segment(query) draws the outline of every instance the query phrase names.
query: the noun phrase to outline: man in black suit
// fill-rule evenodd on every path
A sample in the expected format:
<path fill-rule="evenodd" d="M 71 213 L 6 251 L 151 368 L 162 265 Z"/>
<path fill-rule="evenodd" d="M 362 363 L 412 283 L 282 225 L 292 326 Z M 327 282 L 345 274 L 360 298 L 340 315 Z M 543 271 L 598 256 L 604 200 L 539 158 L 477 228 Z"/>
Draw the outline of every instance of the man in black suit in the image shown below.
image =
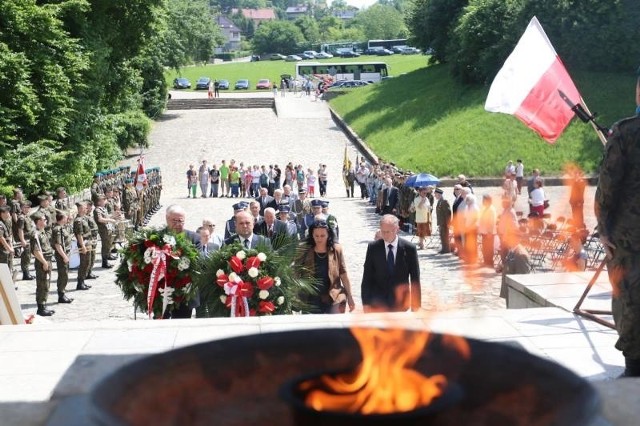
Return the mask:
<path fill-rule="evenodd" d="M 199 229 L 199 240 L 196 246 L 199 252 L 200 258 L 204 260 L 220 248 L 218 245 L 211 241 L 211 232 L 210 227 L 204 226 Z M 208 305 L 207 300 L 209 295 L 206 290 L 198 293 L 190 305 L 196 308 L 196 318 L 205 318 L 209 316 L 207 305 Z"/>
<path fill-rule="evenodd" d="M 225 240 L 224 244 L 227 245 L 235 242 L 239 242 L 246 248 L 257 248 L 261 246 L 265 246 L 271 249 L 271 243 L 269 239 L 263 236 L 254 234 L 253 232 L 254 222 L 253 216 L 248 212 L 243 210 L 239 212 L 235 215 L 235 226 L 236 234 L 233 235 Z"/>
<path fill-rule="evenodd" d="M 260 203 L 260 215 L 264 215 L 264 210 L 268 207 L 272 207 L 275 209 L 277 205 L 273 196 L 268 195 L 268 188 L 260 188 L 260 194 L 255 200 Z"/>
<path fill-rule="evenodd" d="M 271 241 L 271 245 L 276 249 L 280 247 L 288 234 L 288 226 L 283 222 L 276 219 L 276 211 L 271 206 L 265 209 L 263 222 L 258 227 L 254 227 L 254 232 L 258 234 L 266 237 Z"/>
<path fill-rule="evenodd" d="M 415 245 L 398 237 L 399 219 L 395 216 L 389 214 L 382 217 L 380 221 L 380 231 L 381 239 L 368 244 L 361 287 L 362 300 L 365 312 L 384 311 L 404 311 L 410 308 L 415 311 L 419 309 L 421 304 L 421 297 L 420 274 L 417 252 Z"/>
<path fill-rule="evenodd" d="M 391 178 L 386 178 L 385 183 L 386 183 L 386 187 L 383 192 L 382 209 L 382 215 L 389 214 L 397 215 L 398 212 L 399 192 L 397 187 L 393 186 Z"/>

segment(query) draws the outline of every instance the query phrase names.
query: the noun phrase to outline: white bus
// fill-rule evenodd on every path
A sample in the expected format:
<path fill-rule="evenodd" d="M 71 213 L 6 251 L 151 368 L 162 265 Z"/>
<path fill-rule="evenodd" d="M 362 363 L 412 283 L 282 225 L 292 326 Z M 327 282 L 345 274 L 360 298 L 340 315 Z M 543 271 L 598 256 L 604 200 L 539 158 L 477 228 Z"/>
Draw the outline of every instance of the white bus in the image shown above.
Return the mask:
<path fill-rule="evenodd" d="M 406 46 L 408 43 L 408 39 L 404 38 L 405 39 L 396 39 L 374 40 L 368 40 L 367 45 L 367 49 L 381 48 L 385 48 L 391 50 L 395 46 Z"/>
<path fill-rule="evenodd" d="M 360 80 L 377 82 L 388 76 L 388 68 L 386 63 L 380 62 L 358 62 L 336 63 L 303 63 L 301 62 L 296 64 L 296 78 L 301 79 L 315 78 L 324 80 L 331 79 L 332 81 L 349 80 Z"/>

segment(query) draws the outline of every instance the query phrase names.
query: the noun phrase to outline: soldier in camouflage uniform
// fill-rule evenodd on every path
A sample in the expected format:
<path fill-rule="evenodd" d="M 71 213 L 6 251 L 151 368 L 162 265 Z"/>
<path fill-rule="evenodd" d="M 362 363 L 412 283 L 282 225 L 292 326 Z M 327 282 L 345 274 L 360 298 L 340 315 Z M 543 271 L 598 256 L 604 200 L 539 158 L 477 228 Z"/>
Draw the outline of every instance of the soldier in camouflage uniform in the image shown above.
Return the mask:
<path fill-rule="evenodd" d="M 46 217 L 45 231 L 49 240 L 51 239 L 51 228 L 55 222 L 55 213 L 53 216 L 50 209 L 50 202 L 48 194 L 42 193 L 38 196 L 39 206 L 36 211 L 41 213 Z"/>
<path fill-rule="evenodd" d="M 90 239 L 85 241 L 85 244 L 90 244 L 91 249 L 90 252 L 89 264 L 87 272 L 86 279 L 96 279 L 97 275 L 93 274 L 93 267 L 95 263 L 96 256 L 97 250 L 97 244 L 99 235 L 98 226 L 93 216 L 94 206 L 92 200 L 86 200 L 86 210 L 85 219 L 87 222 L 91 231 Z"/>
<path fill-rule="evenodd" d="M 69 214 L 64 211 L 59 211 L 56 215 L 56 223 L 52 228 L 52 244 L 57 267 L 57 281 L 58 303 L 71 303 L 73 299 L 68 298 L 65 293 L 68 282 L 69 266 L 69 257 L 71 249 L 72 235 L 68 228 L 68 222 Z"/>
<path fill-rule="evenodd" d="M 30 274 L 29 269 L 32 257 L 31 255 L 30 240 L 35 230 L 35 227 L 29 215 L 31 207 L 31 201 L 25 200 L 20 203 L 21 211 L 18 213 L 14 229 L 14 237 L 16 242 L 19 243 L 22 249 L 21 258 L 21 268 L 23 275 L 21 280 L 33 280 L 35 277 Z"/>
<path fill-rule="evenodd" d="M 623 352 L 626 367 L 623 376 L 630 377 L 640 377 L 640 149 L 640 115 L 622 120 L 614 125 L 605 147 L 595 199 L 595 211 L 597 219 L 599 236 L 607 254 L 607 271 L 613 288 L 612 303 L 613 315 L 619 337 L 615 347 Z M 636 91 L 640 108 L 640 77 Z"/>
<path fill-rule="evenodd" d="M 94 174 L 94 179 L 92 184 L 90 188 L 92 202 L 96 203 L 98 195 L 103 195 L 104 193 L 102 190 L 101 182 L 103 177 L 102 173 L 98 172 Z"/>
<path fill-rule="evenodd" d="M 50 316 L 56 312 L 53 310 L 49 310 L 46 306 L 50 284 L 50 280 L 52 267 L 51 260 L 53 253 L 50 240 L 45 231 L 46 221 L 46 217 L 43 212 L 36 212 L 31 216 L 36 228 L 30 242 L 32 253 L 35 259 L 36 285 L 36 293 L 37 315 L 44 316 Z"/>
<path fill-rule="evenodd" d="M 59 187 L 56 191 L 56 199 L 54 205 L 56 210 L 63 211 L 70 211 L 71 207 L 69 199 L 65 187 Z"/>
<path fill-rule="evenodd" d="M 10 207 L 6 205 L 0 207 L 0 263 L 7 264 L 13 277 L 13 261 L 14 253 L 12 229 L 12 222 L 11 218 Z"/>
<path fill-rule="evenodd" d="M 106 196 L 98 196 L 98 202 L 95 207 L 94 218 L 98 226 L 98 230 L 101 241 L 101 246 L 102 268 L 110 268 L 113 266 L 107 262 L 109 260 L 115 260 L 116 256 L 111 256 L 110 253 L 112 242 L 112 233 L 115 221 L 108 213 L 105 206 L 106 200 Z"/>
<path fill-rule="evenodd" d="M 73 232 L 76 238 L 80 261 L 78 269 L 77 285 L 76 290 L 88 290 L 91 286 L 85 284 L 85 280 L 88 274 L 91 250 L 95 250 L 91 244 L 91 231 L 86 217 L 87 207 L 86 202 L 76 202 L 77 210 L 77 214 L 73 222 Z"/>
<path fill-rule="evenodd" d="M 123 195 L 123 212 L 126 219 L 133 225 L 137 224 L 138 202 L 138 195 L 133 185 L 133 179 L 129 178 L 126 178 L 125 183 L 125 187 Z"/>

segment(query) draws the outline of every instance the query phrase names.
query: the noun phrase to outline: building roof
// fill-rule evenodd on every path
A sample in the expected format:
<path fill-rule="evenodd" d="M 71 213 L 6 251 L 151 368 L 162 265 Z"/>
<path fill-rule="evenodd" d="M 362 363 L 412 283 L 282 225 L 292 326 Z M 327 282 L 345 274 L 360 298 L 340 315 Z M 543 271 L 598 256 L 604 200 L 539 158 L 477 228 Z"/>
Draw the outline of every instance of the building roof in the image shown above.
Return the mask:
<path fill-rule="evenodd" d="M 245 18 L 255 20 L 275 20 L 276 16 L 273 9 L 266 8 L 260 9 L 248 9 L 244 8 L 240 10 L 242 14 Z M 237 14 L 237 9 L 234 9 L 233 12 Z"/>
<path fill-rule="evenodd" d="M 292 13 L 306 13 L 308 9 L 307 6 L 297 5 L 299 6 L 293 6 L 287 7 L 286 12 L 287 14 Z"/>

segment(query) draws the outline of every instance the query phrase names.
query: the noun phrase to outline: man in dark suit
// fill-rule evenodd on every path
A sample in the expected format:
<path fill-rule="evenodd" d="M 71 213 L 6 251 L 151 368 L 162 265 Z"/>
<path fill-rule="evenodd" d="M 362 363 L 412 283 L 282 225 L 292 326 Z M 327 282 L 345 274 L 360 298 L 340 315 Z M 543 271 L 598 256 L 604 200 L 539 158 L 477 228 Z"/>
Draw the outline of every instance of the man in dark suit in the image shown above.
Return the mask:
<path fill-rule="evenodd" d="M 273 196 L 268 195 L 268 188 L 260 188 L 260 194 L 255 200 L 260 203 L 260 215 L 264 215 L 264 210 L 268 207 L 272 207 L 275 209 L 277 205 Z"/>
<path fill-rule="evenodd" d="M 211 241 L 211 228 L 204 226 L 199 229 L 199 240 L 196 246 L 199 252 L 200 258 L 204 260 L 220 248 L 218 245 Z M 204 291 L 199 292 L 191 303 L 191 308 L 196 308 L 196 318 L 204 318 L 209 317 L 207 305 L 208 305 L 207 301 L 209 294 L 205 289 Z"/>
<path fill-rule="evenodd" d="M 276 219 L 276 212 L 271 206 L 265 209 L 263 222 L 258 227 L 254 227 L 254 233 L 267 237 L 271 241 L 271 245 L 277 250 L 284 242 L 288 234 L 288 226 L 283 222 Z"/>
<path fill-rule="evenodd" d="M 365 312 L 384 311 L 404 311 L 410 308 L 415 311 L 419 309 L 421 304 L 421 297 L 420 274 L 417 252 L 415 245 L 398 237 L 399 219 L 392 215 L 384 215 L 380 221 L 380 231 L 381 239 L 368 244 L 361 287 L 362 300 Z"/>
<path fill-rule="evenodd" d="M 253 233 L 254 221 L 253 217 L 249 212 L 242 210 L 235 215 L 235 226 L 236 234 L 233 235 L 225 240 L 224 244 L 227 245 L 235 242 L 239 242 L 246 248 L 257 248 L 261 246 L 265 246 L 271 249 L 271 243 L 269 239 L 261 235 L 257 235 Z"/>
<path fill-rule="evenodd" d="M 393 186 L 391 178 L 387 178 L 385 182 L 386 183 L 386 187 L 383 192 L 382 209 L 382 215 L 391 214 L 396 215 L 398 212 L 399 192 L 397 187 Z"/>

